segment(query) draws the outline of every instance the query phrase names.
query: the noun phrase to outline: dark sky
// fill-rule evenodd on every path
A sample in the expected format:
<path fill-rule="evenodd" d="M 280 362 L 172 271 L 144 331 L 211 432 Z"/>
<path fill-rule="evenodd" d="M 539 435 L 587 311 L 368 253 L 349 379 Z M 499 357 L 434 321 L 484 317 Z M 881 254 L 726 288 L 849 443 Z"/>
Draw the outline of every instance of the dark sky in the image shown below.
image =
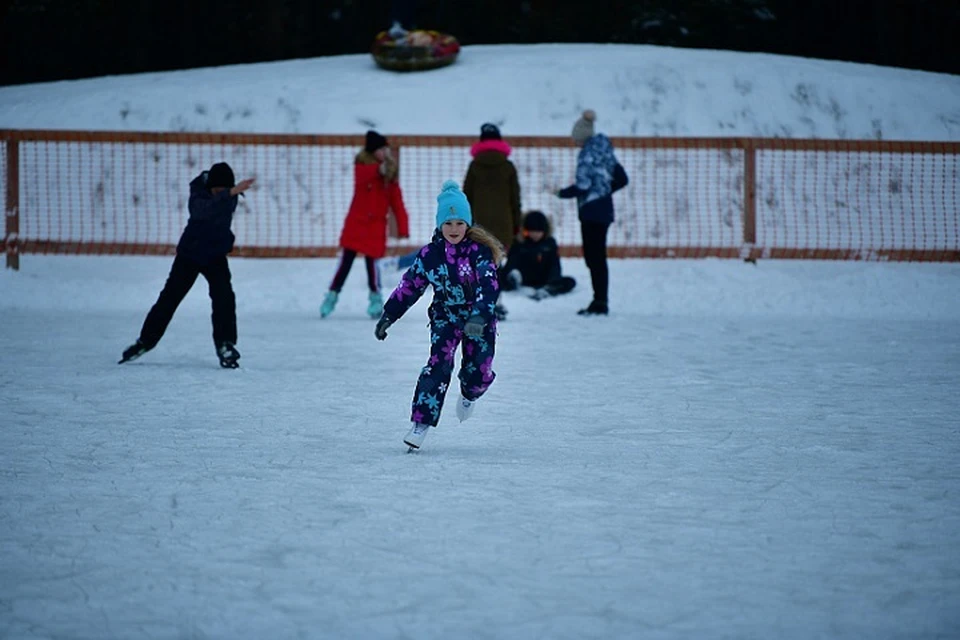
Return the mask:
<path fill-rule="evenodd" d="M 757 51 L 873 63 L 955 73 L 960 72 L 960 48 L 954 43 L 960 28 L 960 0 L 598 0 L 583 2 L 532 0 L 405 0 L 123 0 L 6 0 L 3 4 L 3 56 L 0 83 L 8 84 L 307 57 L 368 51 L 377 32 L 388 27 L 393 15 L 407 15 L 414 26 L 452 33 L 464 44 L 556 42 L 615 42 Z"/>

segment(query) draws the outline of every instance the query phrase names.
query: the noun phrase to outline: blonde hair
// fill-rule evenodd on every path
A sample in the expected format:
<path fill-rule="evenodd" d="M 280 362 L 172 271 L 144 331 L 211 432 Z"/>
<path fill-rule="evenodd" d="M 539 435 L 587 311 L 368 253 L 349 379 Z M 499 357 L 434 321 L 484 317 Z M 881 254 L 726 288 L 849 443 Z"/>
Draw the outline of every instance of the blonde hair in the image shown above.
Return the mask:
<path fill-rule="evenodd" d="M 355 158 L 355 164 L 377 164 L 381 165 L 380 171 L 385 183 L 389 183 L 397 180 L 398 174 L 398 163 L 394 158 L 388 157 L 381 163 L 374 154 L 369 152 L 364 149 L 359 152 Z"/>
<path fill-rule="evenodd" d="M 481 226 L 477 225 L 470 226 L 466 233 L 466 238 L 477 242 L 486 246 L 492 251 L 495 264 L 499 265 L 505 256 L 505 251 L 503 246 L 497 238 L 491 233 Z"/>

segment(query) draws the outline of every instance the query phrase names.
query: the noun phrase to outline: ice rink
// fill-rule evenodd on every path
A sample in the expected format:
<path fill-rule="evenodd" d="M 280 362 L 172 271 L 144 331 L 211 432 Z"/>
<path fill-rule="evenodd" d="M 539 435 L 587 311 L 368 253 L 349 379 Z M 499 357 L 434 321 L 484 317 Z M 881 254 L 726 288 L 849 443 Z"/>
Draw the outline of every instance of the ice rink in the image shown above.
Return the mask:
<path fill-rule="evenodd" d="M 537 302 L 508 293 L 495 364 L 498 378 L 470 421 L 458 425 L 451 403 L 418 454 L 402 446 L 416 377 L 428 354 L 425 297 L 380 343 L 372 336 L 361 265 L 355 266 L 335 313 L 322 321 L 316 310 L 334 268 L 334 260 L 231 260 L 239 314 L 241 370 L 220 370 L 210 338 L 209 301 L 201 278 L 158 347 L 134 363 L 116 365 L 164 282 L 171 258 L 23 256 L 21 272 L 0 272 L 0 638 L 24 638 L 605 638 L 951 638 L 960 635 L 960 398 L 960 265 L 705 261 L 612 261 L 611 316 L 585 319 L 574 312 L 591 299 L 582 260 L 565 258 L 564 268 L 581 283 L 566 297 Z"/>

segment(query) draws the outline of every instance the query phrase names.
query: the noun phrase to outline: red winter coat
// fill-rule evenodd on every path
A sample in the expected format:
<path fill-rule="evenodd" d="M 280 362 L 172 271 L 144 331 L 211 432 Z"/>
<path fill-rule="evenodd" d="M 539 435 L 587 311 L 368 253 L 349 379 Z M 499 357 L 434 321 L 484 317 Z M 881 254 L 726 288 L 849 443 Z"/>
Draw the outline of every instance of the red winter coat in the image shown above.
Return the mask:
<path fill-rule="evenodd" d="M 369 257 L 380 258 L 385 255 L 387 235 L 387 213 L 392 209 L 397 224 L 398 234 L 401 238 L 409 237 L 408 216 L 403 202 L 401 189 L 397 180 L 386 182 L 380 172 L 378 163 L 370 163 L 356 162 L 354 181 L 355 186 L 354 195 L 344 225 L 340 239 L 340 247 L 352 250 Z"/>

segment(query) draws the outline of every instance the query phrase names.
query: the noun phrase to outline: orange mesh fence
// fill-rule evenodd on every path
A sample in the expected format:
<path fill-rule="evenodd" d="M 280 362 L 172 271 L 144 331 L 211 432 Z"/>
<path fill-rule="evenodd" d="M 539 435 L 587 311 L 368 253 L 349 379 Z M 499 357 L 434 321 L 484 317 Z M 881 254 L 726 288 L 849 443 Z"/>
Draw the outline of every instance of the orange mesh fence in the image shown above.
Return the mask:
<path fill-rule="evenodd" d="M 960 181 L 960 143 L 806 142 L 777 140 L 757 142 L 756 199 L 757 248 L 760 257 L 875 259 L 960 261 L 960 201 L 956 187 Z"/>
<path fill-rule="evenodd" d="M 617 217 L 609 236 L 610 255 L 628 257 L 820 258 L 960 261 L 960 201 L 958 195 L 960 143 L 859 142 L 712 138 L 613 138 L 616 151 L 630 178 L 630 184 L 614 196 Z M 364 142 L 362 136 L 125 133 L 53 131 L 1 131 L 7 265 L 15 267 L 20 253 L 171 254 L 187 219 L 188 183 L 216 161 L 229 161 L 239 179 L 256 175 L 258 187 L 241 200 L 232 225 L 238 241 L 234 255 L 269 257 L 335 256 L 340 230 L 353 193 L 353 158 Z M 411 239 L 389 241 L 393 253 L 425 244 L 434 229 L 435 196 L 444 179 L 462 180 L 470 160 L 469 148 L 477 139 L 463 136 L 390 136 L 400 161 L 400 181 L 411 220 Z M 575 200 L 558 200 L 554 191 L 573 182 L 578 148 L 566 137 L 509 137 L 519 175 L 524 210 L 541 209 L 551 218 L 557 240 L 566 254 L 578 254 L 581 240 Z"/>

